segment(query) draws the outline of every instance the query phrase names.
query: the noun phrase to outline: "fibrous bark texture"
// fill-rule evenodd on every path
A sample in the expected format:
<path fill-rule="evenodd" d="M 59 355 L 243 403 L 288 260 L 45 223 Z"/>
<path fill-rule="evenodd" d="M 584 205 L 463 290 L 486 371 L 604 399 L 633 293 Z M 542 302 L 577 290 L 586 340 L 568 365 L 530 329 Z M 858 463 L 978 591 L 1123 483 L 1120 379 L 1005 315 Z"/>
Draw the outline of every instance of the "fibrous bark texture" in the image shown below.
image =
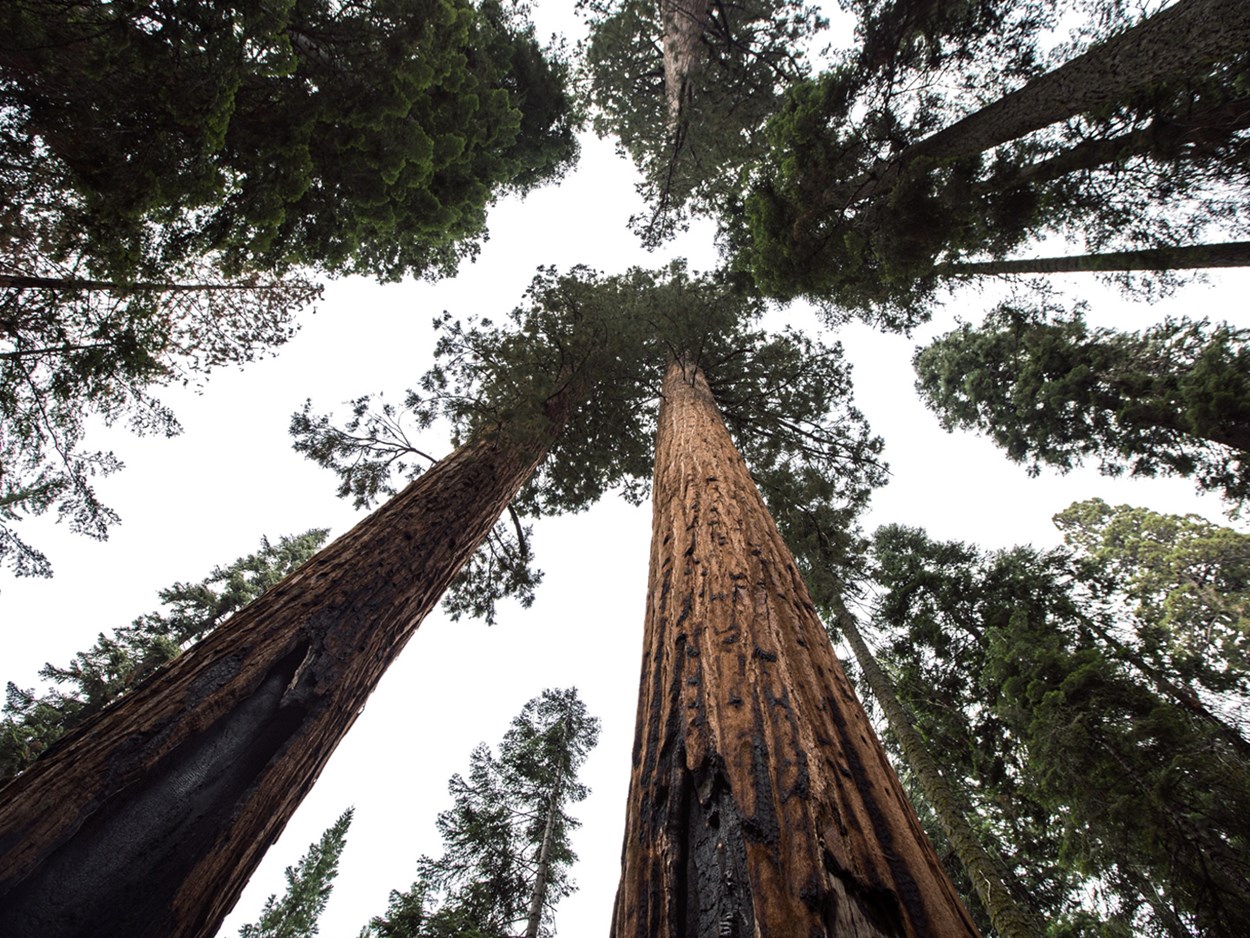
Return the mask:
<path fill-rule="evenodd" d="M 838 602 L 837 623 L 853 652 L 865 679 L 885 715 L 893 735 L 901 748 L 916 782 L 946 835 L 1000 938 L 1041 938 L 1047 931 L 1036 913 L 1013 895 L 1007 884 L 1009 878 L 1008 865 L 997 851 L 992 852 L 985 847 L 965 816 L 957 790 L 942 774 L 929 748 L 914 728 L 910 716 L 895 693 L 893 684 L 883 671 L 863 638 L 854 617 Z"/>
<path fill-rule="evenodd" d="M 540 460 L 549 441 L 519 443 L 498 432 L 466 444 L 162 671 L 80 729 L 0 792 L 0 934 L 8 938 L 158 938 L 213 935 L 264 853 L 277 836 L 362 708 L 376 683 Z"/>
<path fill-rule="evenodd" d="M 693 367 L 675 364 L 666 375 L 657 442 L 652 553 L 640 696 L 621 879 L 611 932 L 618 938 L 746 938 L 750 936 L 969 936 L 977 933 L 914 815 L 832 648 L 792 558 L 730 438 L 706 382 Z"/>

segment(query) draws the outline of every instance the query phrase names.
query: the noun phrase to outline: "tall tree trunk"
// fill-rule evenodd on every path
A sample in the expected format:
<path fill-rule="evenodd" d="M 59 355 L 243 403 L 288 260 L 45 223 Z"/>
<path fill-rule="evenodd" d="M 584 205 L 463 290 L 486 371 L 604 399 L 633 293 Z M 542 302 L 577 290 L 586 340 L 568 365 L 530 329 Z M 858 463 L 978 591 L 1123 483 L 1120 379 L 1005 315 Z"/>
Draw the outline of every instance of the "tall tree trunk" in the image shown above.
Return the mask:
<path fill-rule="evenodd" d="M 534 884 L 532 889 L 525 938 L 537 938 L 542 918 L 542 914 L 546 898 L 551 845 L 554 835 L 556 815 L 560 808 L 563 785 L 563 765 L 558 765 L 548 802 L 543 838 L 540 848 Z M 566 751 L 568 727 L 566 717 L 562 725 Z"/>
<path fill-rule="evenodd" d="M 1015 899 L 1007 885 L 1010 875 L 1003 857 L 987 850 L 968 822 L 956 790 L 940 772 L 929 749 L 914 728 L 912 719 L 894 692 L 893 684 L 884 673 L 864 640 L 853 615 L 838 601 L 835 606 L 837 625 L 848 641 L 867 682 L 882 709 L 921 790 L 952 845 L 996 931 L 1003 938 L 1039 938 L 1047 931 L 1034 910 Z"/>
<path fill-rule="evenodd" d="M 797 568 L 728 434 L 705 379 L 693 366 L 671 365 L 665 378 L 657 439 L 652 550 L 642 676 L 621 877 L 611 933 L 618 938 L 745 938 L 749 936 L 969 936 L 977 933 L 924 834 L 835 656 Z"/>
<path fill-rule="evenodd" d="M 500 431 L 480 435 L 431 468 L 420 479 L 183 655 L 58 745 L 0 792 L 0 932 L 6 938 L 154 938 L 213 935 L 251 874 L 356 718 L 378 680 L 544 455 L 566 417 L 563 396 L 548 404 L 549 428 L 544 438 L 517 440 Z"/>
<path fill-rule="evenodd" d="M 692 96 L 691 77 L 700 64 L 702 40 L 710 17 L 710 0 L 658 0 L 660 6 L 666 103 L 670 136 L 679 141 L 687 107 Z"/>
<path fill-rule="evenodd" d="M 1082 272 L 1115 272 L 1141 270 L 1160 271 L 1166 270 L 1250 266 L 1250 241 L 1233 242 L 1099 253 L 1062 257 L 1033 258 L 976 262 L 956 262 L 937 265 L 936 272 L 948 276 L 1035 274 Z"/>
<path fill-rule="evenodd" d="M 1172 77 L 1197 75 L 1212 64 L 1244 53 L 1250 46 L 1250 5 L 1243 0 L 1182 0 L 1165 9 L 951 125 L 907 147 L 892 159 L 884 160 L 854 180 L 835 184 L 819 199 L 813 213 L 840 208 L 887 191 L 918 161 L 939 161 L 971 156 L 1074 116 L 1123 101 L 1128 96 Z"/>

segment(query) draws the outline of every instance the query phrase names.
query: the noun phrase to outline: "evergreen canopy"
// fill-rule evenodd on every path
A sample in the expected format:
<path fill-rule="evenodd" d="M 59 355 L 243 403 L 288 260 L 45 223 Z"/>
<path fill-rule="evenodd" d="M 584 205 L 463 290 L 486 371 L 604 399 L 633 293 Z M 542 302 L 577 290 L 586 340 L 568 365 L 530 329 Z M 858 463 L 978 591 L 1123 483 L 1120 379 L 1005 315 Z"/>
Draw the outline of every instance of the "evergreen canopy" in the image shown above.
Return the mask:
<path fill-rule="evenodd" d="M 652 472 L 656 400 L 667 363 L 675 357 L 700 365 L 730 429 L 781 530 L 797 551 L 820 542 L 839 563 L 853 564 L 854 520 L 873 487 L 885 481 L 879 442 L 852 403 L 850 375 L 838 344 L 825 345 L 789 328 L 773 335 L 752 326 L 765 309 L 760 301 L 738 294 L 717 277 L 691 275 L 679 263 L 663 271 L 633 270 L 609 277 L 580 267 L 562 275 L 547 269 L 533 278 L 525 304 L 511 311 L 505 324 L 439 318 L 438 362 L 400 407 L 363 397 L 352 403 L 353 416 L 342 428 L 307 404 L 291 421 L 295 448 L 340 476 L 339 493 L 364 506 L 393 491 L 395 473 L 414 477 L 424 466 L 406 424 L 427 428 L 438 418 L 451 420 L 457 440 L 507 427 L 512 434 L 542 423 L 542 403 L 558 389 L 576 385 L 575 407 L 560 436 L 512 506 L 517 514 L 473 560 L 448 597 L 451 611 L 493 618 L 494 601 L 511 593 L 528 605 L 537 579 L 519 518 L 579 511 L 614 489 L 636 504 L 648 496 Z"/>
<path fill-rule="evenodd" d="M 1102 472 L 1152 476 L 1160 473 L 1188 476 L 1237 505 L 1250 494 L 1250 356 L 1245 329 L 1172 319 L 1136 334 L 1087 327 L 1080 308 L 1068 315 L 1048 302 L 1035 306 L 1008 301 L 991 312 L 979 328 L 964 324 L 916 353 L 917 388 L 947 429 L 975 428 L 989 435 L 1014 461 L 1027 461 L 1035 474 L 1043 462 L 1066 471 L 1087 457 L 1098 458 Z"/>
<path fill-rule="evenodd" d="M 565 63 L 538 46 L 531 26 L 495 0 L 375 0 L 367 4 L 255 0 L 227 6 L 196 0 L 161 5 L 135 0 L 67 5 L 47 0 L 23 0 L 0 10 L 0 155 L 16 190 L 35 190 L 34 180 L 59 197 L 41 211 L 66 214 L 62 247 L 90 257 L 113 278 L 134 277 L 151 223 L 173 233 L 161 262 L 219 251 L 230 268 L 280 269 L 294 264 L 394 279 L 407 274 L 447 274 L 478 249 L 485 230 L 485 207 L 505 189 L 523 190 L 562 174 L 575 157 L 574 116 Z"/>

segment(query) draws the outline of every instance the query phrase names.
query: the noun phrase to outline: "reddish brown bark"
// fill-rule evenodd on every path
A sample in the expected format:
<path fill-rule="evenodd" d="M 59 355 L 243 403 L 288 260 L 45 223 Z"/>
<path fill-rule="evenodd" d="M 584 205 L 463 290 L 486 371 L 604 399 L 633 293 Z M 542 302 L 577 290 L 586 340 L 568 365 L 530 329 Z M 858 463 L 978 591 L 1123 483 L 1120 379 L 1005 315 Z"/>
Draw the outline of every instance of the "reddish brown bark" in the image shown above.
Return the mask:
<path fill-rule="evenodd" d="M 277 837 L 385 671 L 545 453 L 551 439 L 521 443 L 498 433 L 469 442 L 181 657 L 66 740 L 0 792 L 0 933 L 8 938 L 212 936 L 270 843 Z"/>
<path fill-rule="evenodd" d="M 611 935 L 621 938 L 728 938 L 754 936 L 968 936 L 977 934 L 907 801 L 829 643 L 800 574 L 731 440 L 702 374 L 675 364 L 666 375 L 657 442 L 652 553 L 642 675 L 623 861 Z"/>

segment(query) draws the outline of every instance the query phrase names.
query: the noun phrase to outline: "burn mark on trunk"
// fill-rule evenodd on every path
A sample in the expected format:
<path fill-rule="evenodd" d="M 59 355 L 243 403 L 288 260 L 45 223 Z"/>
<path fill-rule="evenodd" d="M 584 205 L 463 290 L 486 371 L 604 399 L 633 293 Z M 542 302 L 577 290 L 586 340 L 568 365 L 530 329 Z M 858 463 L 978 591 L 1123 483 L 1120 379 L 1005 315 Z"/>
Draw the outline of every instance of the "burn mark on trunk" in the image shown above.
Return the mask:
<path fill-rule="evenodd" d="M 687 790 L 685 861 L 681 877 L 684 894 L 684 928 L 672 934 L 687 938 L 748 938 L 755 935 L 753 907 L 747 868 L 744 823 L 729 786 L 724 768 L 717 760 L 697 769 Z"/>
<path fill-rule="evenodd" d="M 307 652 L 303 645 L 283 658 L 240 705 L 145 771 L 130 788 L 116 793 L 5 898 L 0 917 L 0 933 L 9 938 L 136 938 L 169 934 L 168 909 L 162 907 L 220 831 L 220 815 L 232 806 L 297 730 L 307 710 L 283 696 Z"/>

